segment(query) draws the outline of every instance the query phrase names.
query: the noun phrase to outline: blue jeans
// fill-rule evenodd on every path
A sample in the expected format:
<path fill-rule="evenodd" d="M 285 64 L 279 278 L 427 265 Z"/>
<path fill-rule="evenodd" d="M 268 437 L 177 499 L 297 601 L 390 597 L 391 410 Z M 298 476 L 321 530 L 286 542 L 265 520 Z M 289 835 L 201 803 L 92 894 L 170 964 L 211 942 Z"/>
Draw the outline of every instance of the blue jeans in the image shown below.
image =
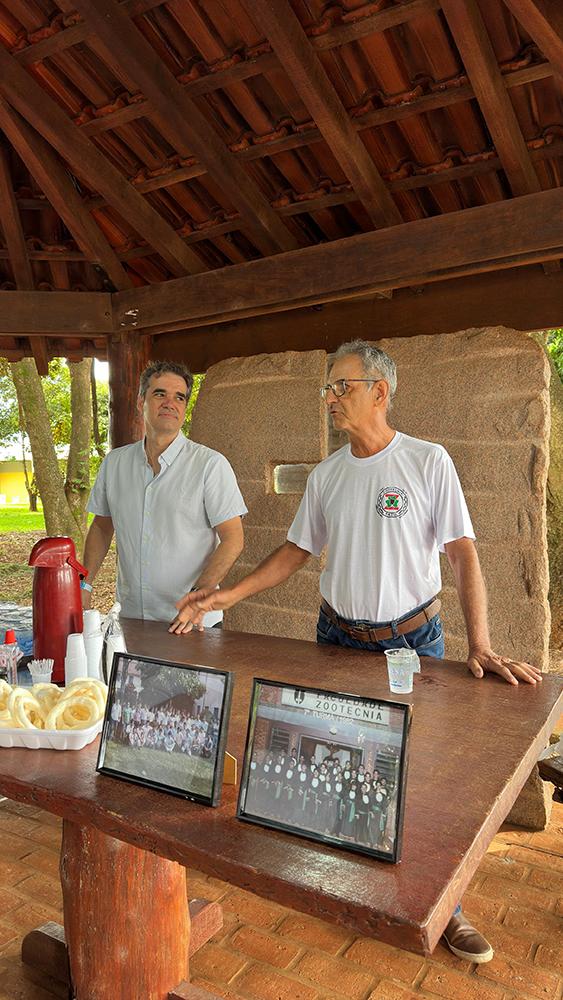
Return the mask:
<path fill-rule="evenodd" d="M 388 649 L 413 648 L 419 656 L 430 656 L 443 659 L 445 650 L 442 626 L 439 613 L 419 627 L 402 635 L 396 633 L 396 627 L 400 622 L 421 610 L 421 605 L 394 622 L 375 623 L 362 620 L 344 620 L 352 626 L 391 627 L 396 634 L 390 639 L 377 642 L 363 642 L 355 639 L 338 626 L 332 623 L 320 607 L 317 627 L 317 644 L 328 644 L 377 652 L 383 652 Z"/>

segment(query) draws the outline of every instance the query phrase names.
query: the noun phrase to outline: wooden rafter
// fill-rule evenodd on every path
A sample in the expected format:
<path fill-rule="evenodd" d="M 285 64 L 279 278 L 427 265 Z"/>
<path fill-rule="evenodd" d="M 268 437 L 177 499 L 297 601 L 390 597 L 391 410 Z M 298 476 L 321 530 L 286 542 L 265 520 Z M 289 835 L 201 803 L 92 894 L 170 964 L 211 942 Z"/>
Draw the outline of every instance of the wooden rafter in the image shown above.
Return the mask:
<path fill-rule="evenodd" d="M 75 0 L 75 5 L 89 27 L 104 44 L 110 46 L 127 73 L 134 79 L 149 100 L 161 130 L 183 155 L 194 154 L 205 167 L 239 212 L 244 223 L 261 252 L 268 254 L 296 248 L 296 240 L 275 213 L 261 191 L 233 156 L 202 113 L 139 30 L 113 0 Z"/>
<path fill-rule="evenodd" d="M 329 147 L 345 173 L 376 227 L 386 227 L 401 224 L 402 218 L 375 164 L 351 123 L 347 111 L 311 45 L 297 17 L 286 0 L 278 0 L 274 5 L 268 0 L 246 0 L 248 11 L 253 20 L 266 36 L 296 90 L 307 107 Z"/>
<path fill-rule="evenodd" d="M 228 324 L 214 324 L 190 330 L 185 337 L 172 333 L 154 337 L 153 357 L 180 361 L 188 349 L 190 364 L 197 371 L 205 371 L 212 365 L 229 357 L 249 356 L 278 349 L 302 351 L 322 349 L 328 352 L 336 349 L 343 339 L 343 331 L 354 330 L 356 335 L 371 340 L 395 337 L 433 336 L 473 328 L 503 325 L 516 330 L 548 329 L 562 325 L 563 274 L 547 278 L 537 267 L 502 270 L 494 273 L 433 283 L 415 294 L 411 289 L 398 290 L 390 300 L 374 300 L 373 295 L 325 305 L 322 310 L 305 309 L 292 312 L 280 312 Z"/>
<path fill-rule="evenodd" d="M 313 45 L 320 49 L 329 49 L 367 36 L 376 32 L 390 29 L 422 15 L 433 13 L 439 9 L 441 0 L 409 0 L 397 7 L 385 9 L 363 17 L 351 23 L 338 25 L 311 39 Z M 204 94 L 235 81 L 239 81 L 264 72 L 278 65 L 276 57 L 271 53 L 264 53 L 225 69 L 216 71 L 187 85 L 193 96 Z M 24 65 L 31 65 L 85 41 L 89 36 L 88 26 L 82 21 L 15 52 L 16 59 Z M 162 5 L 166 0 L 122 0 L 121 6 L 130 18 Z"/>
<path fill-rule="evenodd" d="M 187 327 L 341 298 L 385 289 L 424 284 L 444 278 L 499 269 L 536 261 L 556 259 L 563 255 L 563 189 L 559 188 L 488 205 L 404 224 L 389 231 L 381 230 L 298 251 L 275 258 L 249 262 L 221 271 L 115 294 L 113 298 L 117 326 L 168 329 L 175 324 Z M 130 310 L 134 310 L 134 325 L 131 321 Z"/>
<path fill-rule="evenodd" d="M 468 74 L 475 94 L 513 193 L 517 196 L 540 191 L 541 186 L 531 160 L 512 104 L 499 69 L 495 54 L 476 0 L 442 0 L 442 9 Z"/>
<path fill-rule="evenodd" d="M 417 174 L 391 181 L 388 186 L 391 191 L 403 191 L 429 187 L 447 182 L 477 177 L 498 171 L 502 167 L 498 155 L 486 159 L 449 168 L 443 171 L 426 174 Z M 354 192 L 344 190 L 338 193 L 331 193 L 288 204 L 275 209 L 283 216 L 314 212 L 327 208 L 348 204 L 358 198 Z M 186 244 L 191 245 L 204 240 L 213 240 L 217 237 L 237 231 L 240 227 L 240 218 L 235 218 L 197 230 L 185 237 Z M 28 251 L 29 260 L 51 261 L 55 257 L 66 262 L 85 260 L 83 253 L 71 250 L 63 251 L 45 249 Z M 563 140 L 554 142 L 530 151 L 531 158 L 535 162 L 563 156 Z M 154 252 L 152 248 L 147 246 L 129 247 L 117 254 L 121 262 L 151 256 Z M 20 198 L 18 202 L 21 208 L 40 210 L 45 207 L 45 202 L 40 199 Z M 0 259 L 7 259 L 8 254 L 0 249 Z M 101 204 L 98 200 L 90 200 L 89 206 Z"/>
<path fill-rule="evenodd" d="M 130 184 L 123 176 L 83 134 L 75 127 L 57 104 L 0 44 L 0 94 L 16 110 L 48 141 L 71 166 L 74 172 L 102 195 L 135 230 L 148 241 L 167 263 L 173 274 L 197 273 L 205 268 L 199 258 L 181 239 L 175 231 Z"/>
<path fill-rule="evenodd" d="M 8 251 L 16 285 L 20 292 L 31 292 L 34 287 L 33 271 L 28 256 L 18 208 L 13 188 L 7 150 L 0 146 L 0 219 Z M 48 374 L 48 359 L 47 343 L 44 337 L 31 339 L 31 349 L 40 375 Z"/>
<path fill-rule="evenodd" d="M 63 29 L 19 50 L 14 54 L 16 58 L 22 65 L 26 66 L 56 55 L 65 50 L 85 41 L 88 37 L 88 29 L 84 22 L 80 22 Z M 124 9 L 130 18 L 141 15 L 163 4 L 166 0 L 121 0 Z"/>
<path fill-rule="evenodd" d="M 8 159 L 8 150 L 4 147 L 0 147 L 0 203 L 2 207 L 0 220 L 6 243 L 9 259 L 12 267 L 15 283 L 20 291 L 31 291 L 34 287 L 33 273 L 28 257 L 18 209 L 12 185 L 11 174 Z"/>
<path fill-rule="evenodd" d="M 24 119 L 0 98 L 0 126 L 33 176 L 53 207 L 57 212 L 90 262 L 101 264 L 116 289 L 124 289 L 132 286 L 132 282 L 113 249 L 106 240 L 77 191 L 67 171 L 50 146 Z"/>
<path fill-rule="evenodd" d="M 559 0 L 504 0 L 506 5 L 532 38 L 549 61 L 558 80 L 559 86 L 563 88 L 563 7 Z"/>
<path fill-rule="evenodd" d="M 309 41 L 316 50 L 328 50 L 408 22 L 412 19 L 435 12 L 440 8 L 439 0 L 409 0 L 399 6 L 382 10 L 347 24 L 336 25 L 319 35 L 313 35 Z M 193 98 L 208 94 L 237 82 L 277 69 L 280 65 L 274 52 L 265 52 L 188 82 L 184 85 L 186 92 Z M 14 53 L 14 57 L 26 66 L 64 49 L 74 46 L 88 37 L 88 29 L 83 21 L 75 25 Z M 137 100 L 133 103 L 81 124 L 80 129 L 89 135 L 116 128 L 149 114 L 151 110 L 149 100 Z M 236 153 L 241 159 L 270 155 L 270 143 L 265 146 L 258 145 Z M 398 115 L 385 120 L 392 121 L 402 118 L 404 109 L 417 102 L 413 101 L 383 109 L 374 114 Z M 420 107 L 421 111 L 443 106 L 440 102 L 441 91 L 418 100 L 431 100 L 428 108 Z M 460 100 L 473 97 L 470 87 L 468 95 L 462 96 L 464 88 L 456 87 L 445 93 L 444 102 L 455 93 Z M 301 133 L 287 138 L 298 146 L 306 144 Z M 353 121 L 354 128 L 369 127 L 361 124 L 363 116 Z M 516 86 L 516 73 L 506 75 L 505 79 L 513 77 Z M 315 128 L 313 142 L 321 134 Z M 121 5 L 127 11 L 130 0 Z M 551 74 L 551 68 L 547 65 L 547 75 Z M 411 113 L 419 113 L 415 107 Z M 523 74 L 531 70 L 518 71 Z"/>
<path fill-rule="evenodd" d="M 33 292 L 5 291 L 0 293 L 3 306 L 0 316 L 0 335 L 35 337 L 45 335 L 65 336 L 89 339 L 93 336 L 110 335 L 113 331 L 111 304 L 111 294 L 106 292 L 40 291 Z"/>
<path fill-rule="evenodd" d="M 469 83 L 417 97 L 410 101 L 388 107 L 366 112 L 350 121 L 356 132 L 399 121 L 431 111 L 441 109 L 471 100 L 476 96 Z M 245 161 L 267 158 L 281 152 L 305 147 L 319 141 L 322 137 L 318 128 L 312 128 L 264 143 L 257 143 L 232 153 L 236 158 Z M 137 191 L 144 192 L 170 187 L 179 182 L 204 175 L 206 171 L 202 164 L 196 164 L 152 176 L 144 180 L 132 182 Z M 554 76 L 552 66 L 548 62 L 505 73 L 502 78 L 505 85 L 508 89 Z M 119 124 L 122 111 L 130 112 L 139 107 L 136 104 L 83 125 L 79 128 L 88 134 L 107 130 Z M 388 186 L 390 190 L 400 189 L 391 182 Z M 103 198 L 95 201 L 97 208 L 103 204 Z M 475 173 L 480 171 L 480 163 L 475 165 Z M 432 175 L 427 175 L 429 184 L 433 183 Z M 415 182 L 413 186 L 426 186 Z"/>
<path fill-rule="evenodd" d="M 414 174 L 388 183 L 391 191 L 413 190 L 453 181 L 479 177 L 498 171 L 502 167 L 498 155 L 486 159 L 449 168 L 443 171 L 427 174 Z M 358 197 L 352 192 L 345 190 L 338 193 L 331 193 L 287 204 L 276 209 L 282 216 L 296 215 L 313 212 L 350 203 Z M 191 245 L 207 240 L 213 241 L 217 237 L 240 230 L 240 221 L 238 217 L 202 228 L 185 237 L 186 244 Z M 84 253 L 72 250 L 50 249 L 46 247 L 28 251 L 29 259 L 51 262 L 54 258 L 68 262 L 86 260 Z M 530 151 L 531 159 L 536 162 L 563 156 L 563 140 L 554 142 Z M 118 258 L 122 261 L 128 261 L 153 255 L 153 249 L 148 246 L 134 246 L 118 252 Z M 20 209 L 41 211 L 45 206 L 44 199 L 17 198 Z M 8 258 L 7 251 L 0 250 L 0 260 Z"/>

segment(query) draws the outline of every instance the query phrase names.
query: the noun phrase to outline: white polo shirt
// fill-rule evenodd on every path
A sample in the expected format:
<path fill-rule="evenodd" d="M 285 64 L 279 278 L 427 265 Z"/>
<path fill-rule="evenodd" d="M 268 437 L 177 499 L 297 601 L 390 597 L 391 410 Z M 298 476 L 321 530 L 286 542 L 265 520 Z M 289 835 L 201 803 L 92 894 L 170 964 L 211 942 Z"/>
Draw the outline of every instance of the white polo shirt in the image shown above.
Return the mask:
<path fill-rule="evenodd" d="M 103 460 L 86 508 L 93 514 L 112 518 L 117 542 L 118 560 L 117 598 L 121 604 L 123 616 L 171 622 L 177 614 L 175 603 L 191 589 L 220 540 L 214 527 L 236 516 L 243 516 L 247 511 L 232 468 L 223 455 L 191 440 L 180 433 L 159 458 L 160 472 L 155 476 L 146 456 L 143 441 L 112 450 Z M 221 620 L 223 612 L 213 611 L 204 616 L 204 625 L 209 627 Z"/>
<path fill-rule="evenodd" d="M 475 538 L 470 517 L 453 461 L 442 446 L 396 432 L 390 444 L 376 455 L 366 458 L 355 458 L 348 444 L 320 463 L 309 476 L 304 496 L 287 536 L 288 540 L 316 556 L 327 546 L 326 566 L 320 577 L 321 595 L 343 618 L 383 623 L 395 620 L 434 597 L 441 589 L 439 553 L 447 542 L 463 537 Z"/>

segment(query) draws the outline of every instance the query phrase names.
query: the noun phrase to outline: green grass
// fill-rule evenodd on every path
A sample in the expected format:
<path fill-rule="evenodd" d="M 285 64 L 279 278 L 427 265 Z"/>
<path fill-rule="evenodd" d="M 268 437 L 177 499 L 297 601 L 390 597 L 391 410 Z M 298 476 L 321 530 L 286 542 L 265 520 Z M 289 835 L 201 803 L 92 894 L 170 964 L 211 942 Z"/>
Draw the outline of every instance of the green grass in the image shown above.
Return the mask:
<path fill-rule="evenodd" d="M 0 507 L 0 535 L 5 533 L 14 532 L 24 532 L 40 531 L 46 533 L 43 511 L 33 512 L 29 511 L 28 506 L 11 506 Z M 94 515 L 88 514 L 88 525 L 92 520 Z"/>
<path fill-rule="evenodd" d="M 211 760 L 176 752 L 170 752 L 143 747 L 133 747 L 121 744 L 111 739 L 107 741 L 104 764 L 117 771 L 174 786 L 184 790 L 207 796 L 211 794 L 213 775 L 213 765 Z"/>
<path fill-rule="evenodd" d="M 0 533 L 17 532 L 45 531 L 45 523 L 42 511 L 34 512 L 29 511 L 27 506 L 11 506 L 0 507 Z"/>

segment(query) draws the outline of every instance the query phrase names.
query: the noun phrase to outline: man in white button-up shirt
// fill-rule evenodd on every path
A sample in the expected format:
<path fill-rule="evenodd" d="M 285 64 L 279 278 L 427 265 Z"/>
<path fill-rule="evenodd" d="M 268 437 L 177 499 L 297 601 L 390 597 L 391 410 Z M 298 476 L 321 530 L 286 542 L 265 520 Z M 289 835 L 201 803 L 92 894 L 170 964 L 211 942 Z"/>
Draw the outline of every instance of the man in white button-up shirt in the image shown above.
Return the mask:
<path fill-rule="evenodd" d="M 88 510 L 95 515 L 86 539 L 83 561 L 92 583 L 106 555 L 115 531 L 118 554 L 117 596 L 124 616 L 171 622 L 169 630 L 179 634 L 190 630 L 190 622 L 178 619 L 176 606 L 193 587 L 215 587 L 223 580 L 243 549 L 242 517 L 247 511 L 231 466 L 222 454 L 187 439 L 181 431 L 194 378 L 185 366 L 163 361 L 148 366 L 141 375 L 138 404 L 145 420 L 145 440 L 112 451 L 105 457 L 89 499 Z M 213 611 L 202 622 L 211 627 L 221 621 L 222 612 Z M 83 591 L 85 608 L 90 605 L 90 591 Z"/>

